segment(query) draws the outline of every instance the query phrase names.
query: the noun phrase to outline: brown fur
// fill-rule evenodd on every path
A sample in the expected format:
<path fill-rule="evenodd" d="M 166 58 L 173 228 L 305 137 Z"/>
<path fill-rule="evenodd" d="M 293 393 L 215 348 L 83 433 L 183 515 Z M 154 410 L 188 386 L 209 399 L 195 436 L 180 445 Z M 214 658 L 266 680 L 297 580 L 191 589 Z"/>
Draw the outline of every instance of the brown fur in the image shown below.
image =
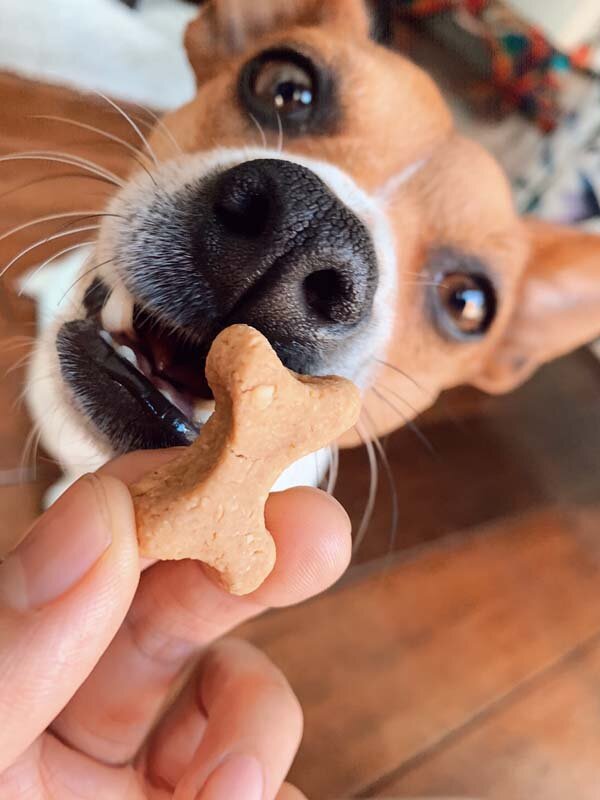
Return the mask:
<path fill-rule="evenodd" d="M 412 381 L 384 367 L 377 379 L 406 400 L 407 418 L 430 405 L 442 390 L 466 382 L 492 392 L 506 392 L 531 375 L 538 366 L 600 335 L 600 238 L 518 218 L 506 178 L 492 157 L 478 145 L 461 137 L 455 130 L 447 106 L 430 78 L 405 58 L 370 41 L 368 19 L 362 0 L 213 0 L 190 26 L 185 42 L 198 79 L 198 95 L 191 103 L 165 119 L 186 152 L 258 143 L 258 133 L 252 121 L 234 101 L 239 67 L 254 53 L 274 44 L 298 42 L 333 66 L 341 81 L 342 123 L 336 134 L 285 139 L 285 152 L 312 156 L 343 168 L 365 191 L 378 192 L 387 181 L 414 163 L 426 158 L 427 164 L 391 198 L 389 213 L 396 237 L 399 283 L 394 330 L 389 351 L 379 356 L 409 374 Z M 438 247 L 452 247 L 481 258 L 500 284 L 500 311 L 487 337 L 465 344 L 444 340 L 428 322 L 423 281 L 434 278 L 427 273 L 427 255 Z M 368 394 L 366 401 L 380 434 L 399 426 L 399 416 L 378 398 Z M 269 146 L 277 145 L 277 132 L 267 132 Z M 161 140 L 158 136 L 151 143 L 160 152 Z"/>

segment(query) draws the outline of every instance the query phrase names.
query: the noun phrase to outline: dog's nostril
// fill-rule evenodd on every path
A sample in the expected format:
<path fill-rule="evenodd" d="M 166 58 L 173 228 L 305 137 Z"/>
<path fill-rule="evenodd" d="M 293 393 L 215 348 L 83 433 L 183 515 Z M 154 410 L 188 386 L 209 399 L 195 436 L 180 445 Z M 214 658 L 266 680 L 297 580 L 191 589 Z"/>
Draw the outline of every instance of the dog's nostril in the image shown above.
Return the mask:
<path fill-rule="evenodd" d="M 360 316 L 360 309 L 357 300 L 355 288 L 352 279 L 336 269 L 331 268 L 315 271 L 305 278 L 303 286 L 307 305 L 324 320 L 331 323 L 350 324 L 356 322 Z"/>
<path fill-rule="evenodd" d="M 229 233 L 249 238 L 258 238 L 263 234 L 266 228 L 270 212 L 270 199 L 265 189 L 258 181 L 250 179 L 244 180 L 239 175 L 227 173 L 218 184 L 214 204 L 214 211 L 217 218 L 224 226 Z"/>

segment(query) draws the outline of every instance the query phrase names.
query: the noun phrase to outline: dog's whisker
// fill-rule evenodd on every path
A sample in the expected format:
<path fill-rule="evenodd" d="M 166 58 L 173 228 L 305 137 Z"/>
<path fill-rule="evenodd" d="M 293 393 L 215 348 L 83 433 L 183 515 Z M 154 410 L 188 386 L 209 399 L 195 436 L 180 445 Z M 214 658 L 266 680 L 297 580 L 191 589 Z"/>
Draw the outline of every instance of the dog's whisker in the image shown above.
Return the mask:
<path fill-rule="evenodd" d="M 402 419 L 403 425 L 410 429 L 429 452 L 433 455 L 437 455 L 437 451 L 429 439 L 412 419 L 398 408 L 393 402 L 386 397 L 374 386 L 370 389 L 377 397 L 396 413 Z M 413 407 L 407 401 L 394 391 L 379 383 L 380 388 L 384 389 L 389 392 L 395 397 L 405 404 L 414 411 Z"/>
<path fill-rule="evenodd" d="M 314 451 L 313 455 L 315 463 L 315 483 L 321 488 L 322 481 L 320 478 L 320 470 L 319 455 L 318 451 Z"/>
<path fill-rule="evenodd" d="M 13 351 L 32 344 L 36 341 L 36 337 L 15 335 L 0 340 L 0 351 L 5 353 Z"/>
<path fill-rule="evenodd" d="M 164 137 L 169 140 L 177 153 L 183 155 L 183 149 L 172 132 L 166 124 L 157 114 L 147 107 L 136 102 L 132 102 L 131 104 L 143 111 L 151 118 L 156 128 L 161 131 Z M 151 129 L 153 126 L 149 123 L 145 122 Z M 134 117 L 139 121 L 139 117 Z"/>
<path fill-rule="evenodd" d="M 155 167 L 159 166 L 158 160 L 147 138 L 136 123 L 124 109 L 107 96 L 99 92 L 96 93 L 113 108 L 128 122 L 143 144 L 150 156 L 153 162 Z"/>
<path fill-rule="evenodd" d="M 258 131 L 261 138 L 261 141 L 263 148 L 267 149 L 267 140 L 265 132 L 263 128 L 257 118 L 250 112 L 248 112 L 248 115 L 254 124 Z"/>
<path fill-rule="evenodd" d="M 284 137 L 282 120 L 280 114 L 276 111 L 276 115 L 278 127 L 278 141 L 277 150 L 279 154 L 283 153 Z"/>
<path fill-rule="evenodd" d="M 59 300 L 57 305 L 61 306 L 64 301 L 72 290 L 83 280 L 91 274 L 97 271 L 113 261 L 113 259 L 108 259 L 95 265 L 84 272 L 74 281 L 64 293 Z"/>
<path fill-rule="evenodd" d="M 118 136 L 95 126 L 65 117 L 54 115 L 30 115 L 31 119 L 51 121 L 60 123 L 74 127 L 94 133 L 112 142 L 120 145 L 133 155 L 143 159 L 148 160 L 147 155 L 129 142 Z"/>
<path fill-rule="evenodd" d="M 36 481 L 38 476 L 37 467 L 37 455 L 39 448 L 42 434 L 41 425 L 39 423 L 34 424 L 25 441 L 24 447 L 20 462 L 19 467 L 22 472 L 28 471 L 31 475 L 33 481 Z"/>
<path fill-rule="evenodd" d="M 390 554 L 395 550 L 397 538 L 399 522 L 399 503 L 398 494 L 392 470 L 386 453 L 381 442 L 375 433 L 376 427 L 372 418 L 367 410 L 363 409 L 371 430 L 367 432 L 372 440 L 377 453 L 383 466 L 389 488 L 391 500 L 391 508 L 390 531 L 388 549 L 388 554 Z"/>
<path fill-rule="evenodd" d="M 433 394 L 429 391 L 426 388 L 410 375 L 398 367 L 384 360 L 374 357 L 375 362 L 397 373 L 407 380 L 424 394 L 428 398 L 433 398 Z"/>
<path fill-rule="evenodd" d="M 110 217 L 124 219 L 122 215 L 115 214 L 96 213 L 83 216 L 78 219 L 72 220 L 61 226 L 54 233 L 60 233 L 64 231 L 68 231 L 71 226 L 79 224 L 91 219 Z M 101 223 L 98 223 L 95 227 L 99 229 L 101 228 Z"/>
<path fill-rule="evenodd" d="M 401 402 L 411 411 L 413 415 L 413 419 L 419 415 L 419 410 L 413 405 L 407 399 L 391 388 L 384 384 L 380 382 L 376 382 L 375 386 L 379 389 L 383 389 L 389 393 L 394 397 Z"/>
<path fill-rule="evenodd" d="M 43 216 L 19 225 L 0 235 L 0 241 L 5 240 L 11 236 L 36 225 L 64 219 L 75 219 L 75 222 L 87 219 L 105 217 L 121 217 L 121 215 L 104 212 L 86 211 L 68 212 Z"/>
<path fill-rule="evenodd" d="M 337 483 L 339 471 L 339 446 L 336 444 L 332 444 L 329 449 L 330 455 L 330 462 L 327 487 L 326 488 L 327 493 L 333 496 Z"/>
<path fill-rule="evenodd" d="M 29 457 L 34 437 L 37 435 L 40 425 L 36 423 L 32 427 L 26 437 L 19 461 L 19 469 L 22 471 L 31 470 L 31 465 Z"/>
<path fill-rule="evenodd" d="M 42 436 L 42 429 L 39 425 L 37 433 L 33 441 L 33 446 L 31 456 L 31 466 L 33 481 L 37 481 L 38 477 L 40 449 Z"/>
<path fill-rule="evenodd" d="M 18 466 L 17 468 L 0 470 L 0 487 L 6 488 L 13 486 L 21 486 L 27 483 L 33 482 L 34 478 L 34 473 L 30 468 L 24 469 Z"/>
<path fill-rule="evenodd" d="M 39 161 L 53 163 L 60 163 L 69 166 L 75 166 L 94 175 L 119 188 L 124 188 L 125 184 L 123 180 L 114 173 L 99 166 L 88 160 L 69 154 L 64 154 L 57 151 L 27 151 L 29 152 L 7 154 L 9 155 L 0 156 L 0 163 L 8 163 L 20 161 Z"/>
<path fill-rule="evenodd" d="M 0 200 L 8 197 L 17 192 L 45 182 L 53 181 L 68 178 L 84 180 L 98 181 L 104 183 L 108 182 L 104 179 L 91 174 L 81 173 L 60 173 L 55 175 L 46 175 L 11 188 L 0 195 Z"/>
<path fill-rule="evenodd" d="M 29 284 L 41 271 L 51 263 L 61 257 L 71 252 L 83 247 L 91 246 L 95 243 L 92 240 L 75 244 L 61 250 L 53 255 L 45 261 L 29 276 L 20 289 L 17 296 L 22 296 L 26 291 Z"/>
<path fill-rule="evenodd" d="M 414 418 L 419 416 L 419 411 L 414 407 L 410 401 L 394 390 L 379 381 L 374 384 L 377 389 L 383 389 L 394 397 L 402 403 L 412 412 L 413 416 L 404 420 L 408 422 L 412 421 Z M 378 392 L 375 393 L 379 394 Z"/>
<path fill-rule="evenodd" d="M 100 225 L 83 226 L 51 235 L 25 248 L 12 258 L 0 272 L 1 279 L 8 271 L 12 267 L 22 258 L 29 253 L 47 243 L 69 236 L 84 232 L 96 231 L 100 229 Z"/>
<path fill-rule="evenodd" d="M 368 435 L 363 431 L 359 423 L 354 427 L 366 450 L 369 463 L 370 475 L 368 496 L 364 511 L 353 543 L 352 550 L 353 555 L 356 555 L 363 542 L 372 517 L 376 499 L 378 484 L 378 464 L 375 449 L 373 443 Z"/>
<path fill-rule="evenodd" d="M 404 281 L 403 279 L 402 284 L 405 286 L 409 286 L 414 285 L 422 287 L 448 288 L 448 285 L 441 282 L 435 281 L 418 280 L 412 281 Z"/>
<path fill-rule="evenodd" d="M 26 342 L 16 343 L 6 346 L 0 343 L 0 352 L 5 355 L 17 352 L 26 348 L 31 348 L 32 344 L 35 340 Z"/>
<path fill-rule="evenodd" d="M 110 170 L 85 157 L 72 153 L 60 151 L 46 150 L 32 150 L 19 152 L 10 153 L 0 157 L 0 162 L 18 160 L 40 160 L 58 163 L 63 163 L 69 166 L 77 166 L 82 169 L 85 169 L 97 176 L 105 179 L 114 185 L 123 186 L 124 184 L 121 178 Z"/>
<path fill-rule="evenodd" d="M 37 322 L 33 320 L 19 320 L 18 323 L 19 327 L 29 328 L 33 329 L 37 329 Z M 6 340 L 2 337 L 0 337 L 0 342 Z M 8 290 L 4 290 L 4 294 L 7 294 Z M 13 337 L 7 337 L 8 341 Z M 0 293 L 0 297 L 3 297 L 2 293 Z"/>
<path fill-rule="evenodd" d="M 427 274 L 423 274 L 423 272 L 419 272 L 403 271 L 402 275 L 411 277 L 419 279 L 424 281 L 428 281 L 432 280 L 431 276 Z"/>
<path fill-rule="evenodd" d="M 16 396 L 10 407 L 10 412 L 14 414 L 22 410 L 24 406 L 27 396 L 30 387 L 35 386 L 42 382 L 50 380 L 54 377 L 53 373 L 46 373 L 38 376 L 37 374 L 35 378 L 30 378 L 27 380 L 27 384 Z"/>
<path fill-rule="evenodd" d="M 14 363 L 5 371 L 4 376 L 5 379 L 19 370 L 32 359 L 33 354 L 30 352 L 28 352 Z"/>
<path fill-rule="evenodd" d="M 150 116 L 151 120 L 145 119 L 141 114 L 137 113 L 129 112 L 129 116 L 134 120 L 142 127 L 150 132 L 156 129 L 160 130 L 163 137 L 169 141 L 177 155 L 183 155 L 184 151 L 172 132 L 163 120 L 155 113 L 148 108 L 138 103 L 129 100 L 127 105 L 134 106 L 146 114 Z M 111 108 L 106 112 L 121 116 L 116 110 Z"/>

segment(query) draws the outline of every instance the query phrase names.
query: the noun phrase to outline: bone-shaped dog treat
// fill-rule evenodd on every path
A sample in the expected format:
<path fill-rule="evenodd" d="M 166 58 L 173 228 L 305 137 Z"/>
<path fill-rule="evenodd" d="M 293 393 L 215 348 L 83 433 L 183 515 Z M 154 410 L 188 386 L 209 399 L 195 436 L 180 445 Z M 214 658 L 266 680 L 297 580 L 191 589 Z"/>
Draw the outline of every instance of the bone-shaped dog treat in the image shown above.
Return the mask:
<path fill-rule="evenodd" d="M 215 339 L 206 363 L 206 377 L 215 397 L 216 407 L 195 443 L 174 460 L 145 478 L 132 489 L 141 554 L 154 559 L 197 559 L 215 568 L 224 586 L 233 594 L 246 594 L 257 588 L 272 570 L 275 560 L 275 544 L 265 526 L 264 507 L 270 490 L 283 470 L 298 459 L 327 445 L 355 424 L 361 407 L 360 393 L 350 381 L 336 377 L 313 378 L 296 375 L 285 368 L 265 338 L 254 329 L 243 325 L 235 325 L 225 330 Z"/>

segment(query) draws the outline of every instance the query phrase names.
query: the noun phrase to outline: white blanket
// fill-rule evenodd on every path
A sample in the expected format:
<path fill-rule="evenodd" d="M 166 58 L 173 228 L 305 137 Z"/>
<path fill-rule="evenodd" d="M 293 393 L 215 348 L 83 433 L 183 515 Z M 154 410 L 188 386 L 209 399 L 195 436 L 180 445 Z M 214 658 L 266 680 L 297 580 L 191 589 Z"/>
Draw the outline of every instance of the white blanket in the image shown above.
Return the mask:
<path fill-rule="evenodd" d="M 53 83 L 64 84 L 85 90 L 97 90 L 118 99 L 135 101 L 161 110 L 176 107 L 191 98 L 194 88 L 193 75 L 187 62 L 182 44 L 185 26 L 198 11 L 197 6 L 180 0 L 141 0 L 134 11 L 118 0 L 0 0 L 0 69 Z"/>

